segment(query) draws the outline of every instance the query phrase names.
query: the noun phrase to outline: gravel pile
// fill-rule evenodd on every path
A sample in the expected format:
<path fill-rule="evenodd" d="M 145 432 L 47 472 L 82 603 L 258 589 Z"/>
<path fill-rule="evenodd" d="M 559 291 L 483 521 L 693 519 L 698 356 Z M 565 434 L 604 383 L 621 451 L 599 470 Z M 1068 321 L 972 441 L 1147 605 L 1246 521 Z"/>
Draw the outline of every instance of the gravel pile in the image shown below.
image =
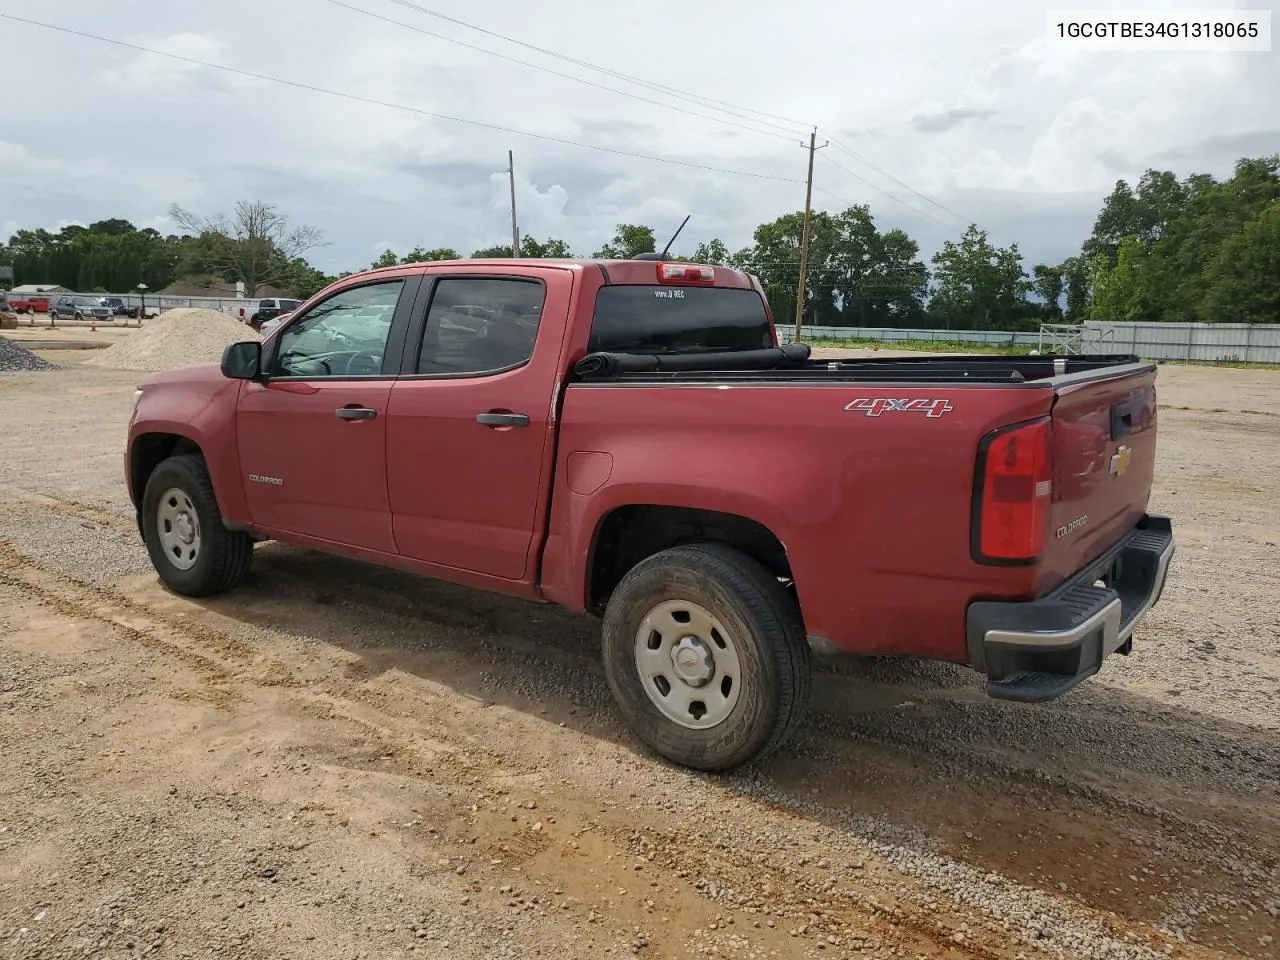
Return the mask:
<path fill-rule="evenodd" d="M 164 312 L 156 319 L 146 322 L 140 330 L 88 360 L 85 364 L 112 369 L 148 371 L 160 371 L 193 364 L 219 361 L 226 346 L 237 341 L 261 338 L 255 330 L 232 317 L 217 311 L 198 308 L 179 308 Z"/>
<path fill-rule="evenodd" d="M 0 336 L 0 373 L 27 371 L 39 371 L 57 369 L 55 365 L 44 360 L 7 338 Z"/>

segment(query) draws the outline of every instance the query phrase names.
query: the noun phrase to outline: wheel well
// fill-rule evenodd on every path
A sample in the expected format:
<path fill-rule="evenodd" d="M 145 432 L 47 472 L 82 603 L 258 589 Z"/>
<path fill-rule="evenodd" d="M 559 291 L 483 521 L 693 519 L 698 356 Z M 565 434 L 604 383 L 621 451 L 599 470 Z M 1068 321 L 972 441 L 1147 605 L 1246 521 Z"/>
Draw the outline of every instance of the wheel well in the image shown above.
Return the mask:
<path fill-rule="evenodd" d="M 200 446 L 188 438 L 173 434 L 153 433 L 140 436 L 134 442 L 130 472 L 131 488 L 133 492 L 136 506 L 140 512 L 143 493 L 151 473 L 165 460 L 172 456 L 190 453 L 202 454 Z"/>
<path fill-rule="evenodd" d="M 717 542 L 731 545 L 759 562 L 775 577 L 790 581 L 791 571 L 785 548 L 779 539 L 764 525 L 743 516 L 702 509 L 647 505 L 631 505 L 615 509 L 603 520 L 597 532 L 588 571 L 588 609 L 598 612 L 603 609 L 616 586 L 630 569 L 648 557 L 668 548 L 688 543 Z"/>

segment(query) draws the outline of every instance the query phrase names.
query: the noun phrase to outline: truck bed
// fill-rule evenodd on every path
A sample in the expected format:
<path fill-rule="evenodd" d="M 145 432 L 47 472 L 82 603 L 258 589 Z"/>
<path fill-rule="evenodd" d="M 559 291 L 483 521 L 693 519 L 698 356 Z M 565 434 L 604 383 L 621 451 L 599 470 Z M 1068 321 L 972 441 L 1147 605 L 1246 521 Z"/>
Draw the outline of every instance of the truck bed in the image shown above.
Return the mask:
<path fill-rule="evenodd" d="M 1139 357 L 1129 354 L 1011 356 L 989 355 L 963 355 L 816 360 L 799 357 L 788 348 L 758 351 L 661 355 L 590 353 L 575 364 L 574 375 L 581 382 L 681 383 L 690 385 L 709 382 L 784 383 L 822 383 L 931 384 L 990 383 L 1005 386 L 1046 381 L 1143 363 Z"/>

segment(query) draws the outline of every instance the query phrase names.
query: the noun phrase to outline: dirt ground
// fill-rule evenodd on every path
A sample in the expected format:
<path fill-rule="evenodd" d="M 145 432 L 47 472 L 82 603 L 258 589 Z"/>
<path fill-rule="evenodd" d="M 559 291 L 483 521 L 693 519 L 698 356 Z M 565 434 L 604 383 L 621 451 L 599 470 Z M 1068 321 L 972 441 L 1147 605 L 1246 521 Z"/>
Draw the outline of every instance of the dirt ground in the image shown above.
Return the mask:
<path fill-rule="evenodd" d="M 484 958 L 723 957 L 1115 958 L 1280 956 L 1280 373 L 1161 366 L 1159 478 L 1151 507 L 1175 517 L 1178 551 L 1163 601 L 1139 632 L 1133 653 L 1056 703 L 1033 707 L 987 700 L 974 674 L 958 667 L 899 660 L 822 660 L 811 723 L 779 757 L 726 778 L 697 775 L 653 759 L 616 717 L 599 667 L 595 621 L 279 546 L 260 545 L 250 581 L 229 596 L 194 603 L 161 590 L 138 537 L 120 474 L 134 375 L 79 366 L 88 351 L 42 352 L 64 370 L 0 376 L 0 957 Z"/>

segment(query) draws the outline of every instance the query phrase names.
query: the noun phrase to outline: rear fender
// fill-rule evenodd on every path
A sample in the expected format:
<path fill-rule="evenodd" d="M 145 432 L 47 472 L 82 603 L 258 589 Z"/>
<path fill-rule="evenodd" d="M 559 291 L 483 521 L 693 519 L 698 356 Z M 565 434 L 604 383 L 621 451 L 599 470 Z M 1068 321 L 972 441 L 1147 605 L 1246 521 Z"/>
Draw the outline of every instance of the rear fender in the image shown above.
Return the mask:
<path fill-rule="evenodd" d="M 770 502 L 750 494 L 681 483 L 619 483 L 606 485 L 585 496 L 559 484 L 553 499 L 552 521 L 543 563 L 543 592 L 547 599 L 575 609 L 585 609 L 590 603 L 590 576 L 600 531 L 605 519 L 617 509 L 630 506 L 649 506 L 694 509 L 739 516 L 761 525 L 773 534 L 786 550 L 792 527 L 780 510 Z"/>

